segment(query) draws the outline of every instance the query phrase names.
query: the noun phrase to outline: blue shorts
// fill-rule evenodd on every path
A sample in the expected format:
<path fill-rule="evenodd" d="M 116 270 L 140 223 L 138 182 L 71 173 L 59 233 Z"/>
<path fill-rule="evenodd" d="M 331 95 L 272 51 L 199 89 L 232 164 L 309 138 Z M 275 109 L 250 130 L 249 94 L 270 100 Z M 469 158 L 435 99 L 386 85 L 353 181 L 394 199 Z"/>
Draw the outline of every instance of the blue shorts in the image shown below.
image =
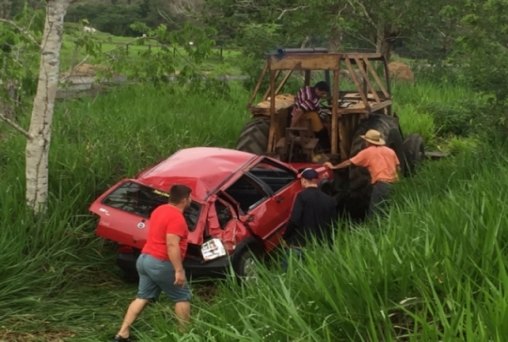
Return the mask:
<path fill-rule="evenodd" d="M 137 298 L 152 300 L 157 299 L 162 291 L 167 294 L 170 299 L 175 302 L 190 301 L 192 296 L 187 283 L 182 287 L 174 285 L 175 277 L 175 272 L 173 266 L 170 261 L 163 261 L 146 254 L 141 254 L 137 260 L 136 265 L 139 276 L 139 282 Z"/>

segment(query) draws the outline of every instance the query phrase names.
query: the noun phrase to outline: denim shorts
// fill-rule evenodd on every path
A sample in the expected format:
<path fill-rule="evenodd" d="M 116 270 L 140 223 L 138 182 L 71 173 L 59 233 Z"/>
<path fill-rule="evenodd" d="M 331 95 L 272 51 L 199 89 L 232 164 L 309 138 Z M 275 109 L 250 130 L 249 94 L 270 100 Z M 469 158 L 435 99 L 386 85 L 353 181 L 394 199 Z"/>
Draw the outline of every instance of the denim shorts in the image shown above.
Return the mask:
<path fill-rule="evenodd" d="M 173 266 L 170 261 L 163 261 L 146 254 L 141 254 L 137 260 L 136 265 L 139 276 L 139 282 L 137 298 L 152 300 L 157 299 L 162 291 L 174 302 L 190 301 L 192 295 L 186 282 L 183 287 L 181 287 L 174 285 L 175 277 L 175 272 Z"/>

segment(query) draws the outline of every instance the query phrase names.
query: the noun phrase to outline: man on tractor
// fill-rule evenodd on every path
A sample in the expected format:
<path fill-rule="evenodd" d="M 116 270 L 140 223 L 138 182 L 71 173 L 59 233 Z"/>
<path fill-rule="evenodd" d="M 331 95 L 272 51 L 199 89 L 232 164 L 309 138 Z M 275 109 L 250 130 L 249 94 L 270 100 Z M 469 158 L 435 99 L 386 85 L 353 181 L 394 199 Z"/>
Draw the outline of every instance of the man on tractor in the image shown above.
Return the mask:
<path fill-rule="evenodd" d="M 291 127 L 296 127 L 302 124 L 302 120 L 308 120 L 316 138 L 319 140 L 319 146 L 324 150 L 328 150 L 330 147 L 330 140 L 328 131 L 324 126 L 319 115 L 320 105 L 319 103 L 321 99 L 326 97 L 330 90 L 328 83 L 324 81 L 321 81 L 316 83 L 313 87 L 309 86 L 306 86 L 302 88 L 297 92 L 291 119 Z"/>

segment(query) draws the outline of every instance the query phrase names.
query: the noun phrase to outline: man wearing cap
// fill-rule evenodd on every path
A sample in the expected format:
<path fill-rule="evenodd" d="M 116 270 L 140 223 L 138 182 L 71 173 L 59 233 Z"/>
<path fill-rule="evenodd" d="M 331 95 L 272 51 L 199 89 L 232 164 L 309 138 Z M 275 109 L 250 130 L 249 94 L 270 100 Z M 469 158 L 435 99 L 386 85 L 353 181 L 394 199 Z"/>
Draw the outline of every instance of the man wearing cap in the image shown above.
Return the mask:
<path fill-rule="evenodd" d="M 313 236 L 320 240 L 326 240 L 330 238 L 333 221 L 337 219 L 336 210 L 336 204 L 334 199 L 318 189 L 319 174 L 315 169 L 307 168 L 299 175 L 303 189 L 296 197 L 288 227 L 284 235 L 284 240 L 291 246 L 296 246 L 301 247 L 309 237 Z"/>
<path fill-rule="evenodd" d="M 367 216 L 371 216 L 389 197 L 392 184 L 398 180 L 398 172 L 400 163 L 394 151 L 390 148 L 385 146 L 385 141 L 379 131 L 370 128 L 361 138 L 365 140 L 368 146 L 353 157 L 342 162 L 334 166 L 328 161 L 323 165 L 331 169 L 341 169 L 353 165 L 367 168 L 370 174 L 373 187 Z"/>

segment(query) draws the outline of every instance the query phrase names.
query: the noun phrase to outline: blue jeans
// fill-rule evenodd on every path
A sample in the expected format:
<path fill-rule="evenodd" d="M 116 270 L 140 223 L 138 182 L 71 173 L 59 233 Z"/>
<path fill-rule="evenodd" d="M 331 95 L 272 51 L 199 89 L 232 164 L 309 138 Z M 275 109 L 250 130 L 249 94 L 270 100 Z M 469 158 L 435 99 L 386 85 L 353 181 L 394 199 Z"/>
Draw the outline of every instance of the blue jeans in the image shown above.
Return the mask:
<path fill-rule="evenodd" d="M 137 260 L 136 265 L 139 276 L 139 281 L 137 298 L 152 300 L 157 299 L 162 291 L 167 294 L 169 298 L 175 302 L 185 301 L 189 301 L 192 297 L 190 290 L 187 283 L 182 287 L 174 285 L 175 277 L 175 272 L 173 266 L 169 260 L 163 261 L 146 254 L 141 254 Z"/>

